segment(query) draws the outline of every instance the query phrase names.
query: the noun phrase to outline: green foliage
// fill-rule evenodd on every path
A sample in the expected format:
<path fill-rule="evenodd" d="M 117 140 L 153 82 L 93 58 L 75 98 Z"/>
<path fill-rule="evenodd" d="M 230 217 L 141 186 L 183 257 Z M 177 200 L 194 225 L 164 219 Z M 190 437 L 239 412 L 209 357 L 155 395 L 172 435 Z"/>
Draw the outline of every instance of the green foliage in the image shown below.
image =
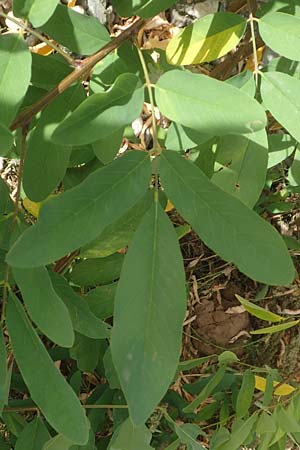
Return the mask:
<path fill-rule="evenodd" d="M 144 42 L 158 19 L 149 23 L 139 20 L 112 40 L 106 27 L 94 17 L 80 14 L 58 0 L 13 0 L 13 14 L 27 23 L 24 32 L 0 34 L 0 154 L 21 164 L 13 194 L 4 179 L 0 178 L 0 290 L 1 302 L 0 357 L 0 448 L 19 450 L 138 450 L 187 448 L 193 450 L 238 450 L 242 448 L 282 450 L 289 439 L 300 443 L 300 396 L 296 380 L 287 381 L 267 365 L 261 368 L 245 364 L 233 347 L 220 353 L 181 361 L 182 333 L 191 281 L 196 296 L 198 272 L 187 280 L 179 241 L 192 231 L 233 270 L 233 266 L 256 283 L 264 283 L 263 294 L 251 301 L 238 295 L 228 313 L 246 312 L 256 320 L 250 335 L 271 335 L 299 325 L 299 319 L 276 314 L 259 302 L 271 286 L 287 286 L 294 282 L 296 271 L 289 250 L 299 252 L 299 237 L 281 235 L 270 223 L 275 211 L 291 212 L 299 206 L 300 178 L 300 68 L 300 19 L 299 0 L 268 1 L 253 20 L 250 1 L 248 11 L 253 49 L 248 61 L 247 15 L 224 11 L 206 15 L 174 34 L 166 47 L 154 39 Z M 173 6 L 175 0 L 112 0 L 114 11 L 123 17 L 151 18 Z M 36 53 L 26 44 L 31 26 L 43 42 L 55 41 L 58 52 L 46 57 Z M 255 52 L 256 31 L 267 46 L 280 55 L 261 70 Z M 142 120 L 140 135 L 129 128 L 135 119 Z M 143 26 L 147 33 L 136 35 Z M 254 58 L 254 73 L 249 69 Z M 187 271 L 194 267 L 187 261 Z"/>

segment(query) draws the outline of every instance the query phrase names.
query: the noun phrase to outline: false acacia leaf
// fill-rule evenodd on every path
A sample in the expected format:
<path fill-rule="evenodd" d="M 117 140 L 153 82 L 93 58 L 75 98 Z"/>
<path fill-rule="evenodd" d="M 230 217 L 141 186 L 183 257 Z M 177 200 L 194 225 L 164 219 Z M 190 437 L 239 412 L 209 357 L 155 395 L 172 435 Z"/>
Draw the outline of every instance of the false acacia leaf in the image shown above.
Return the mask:
<path fill-rule="evenodd" d="M 130 152 L 108 165 L 95 171 L 84 180 L 81 184 L 59 196 L 48 200 L 42 208 L 37 224 L 31 227 L 21 235 L 12 248 L 7 256 L 7 261 L 10 265 L 18 267 L 37 267 L 51 262 L 87 243 L 95 238 L 109 225 L 116 221 L 140 199 L 148 188 L 151 171 L 149 155 L 141 152 Z"/>
<path fill-rule="evenodd" d="M 21 373 L 33 400 L 41 410 L 46 418 L 53 428 L 75 443 L 83 445 L 88 441 L 88 423 L 83 409 L 73 390 L 55 366 L 48 353 L 28 319 L 18 299 L 11 293 L 7 307 L 7 325 L 15 357 Z M 47 380 L 47 389 L 45 389 L 45 380 Z"/>
<path fill-rule="evenodd" d="M 235 263 L 240 270 L 248 276 L 263 283 L 273 285 L 289 284 L 295 276 L 295 269 L 286 247 L 282 239 L 272 226 L 238 200 L 216 186 L 191 162 L 185 160 L 175 152 L 169 151 L 164 151 L 161 157 L 160 172 L 164 188 L 168 196 L 180 213 L 186 219 L 207 245 L 219 254 L 223 259 Z"/>
<path fill-rule="evenodd" d="M 111 342 L 112 358 L 120 380 L 122 388 L 129 406 L 130 417 L 135 425 L 142 425 L 150 415 L 167 390 L 175 374 L 179 359 L 181 340 L 181 330 L 185 312 L 186 302 L 185 277 L 179 245 L 175 231 L 165 212 L 161 208 L 160 203 L 156 200 L 142 220 L 131 242 L 128 253 L 125 258 L 115 300 L 114 323 Z"/>

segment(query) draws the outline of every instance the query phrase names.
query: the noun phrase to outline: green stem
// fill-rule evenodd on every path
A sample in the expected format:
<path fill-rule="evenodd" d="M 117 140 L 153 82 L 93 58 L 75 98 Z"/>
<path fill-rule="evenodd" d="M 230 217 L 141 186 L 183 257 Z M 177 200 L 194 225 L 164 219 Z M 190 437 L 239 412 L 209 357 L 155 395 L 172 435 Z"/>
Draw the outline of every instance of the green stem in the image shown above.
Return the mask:
<path fill-rule="evenodd" d="M 137 44 L 137 49 L 143 70 L 146 84 L 149 96 L 151 107 L 152 117 L 153 139 L 153 147 L 154 149 L 158 154 L 161 153 L 161 149 L 159 144 L 158 142 L 157 133 L 157 129 L 155 113 L 155 108 L 154 97 L 152 88 L 153 86 L 150 79 L 148 68 L 143 55 L 142 51 Z"/>
<path fill-rule="evenodd" d="M 92 405 L 83 405 L 81 406 L 85 409 L 128 409 L 128 405 L 107 404 L 98 405 L 94 405 L 90 404 Z M 2 411 L 8 413 L 15 412 L 40 412 L 40 409 L 37 407 L 5 407 Z"/>
<path fill-rule="evenodd" d="M 70 65 L 75 66 L 75 62 L 73 58 L 61 49 L 55 44 L 38 32 L 27 26 L 22 22 L 18 20 L 13 17 L 9 16 L 4 13 L 0 12 L 0 16 L 14 23 L 27 32 L 34 36 L 41 41 L 45 43 L 62 56 Z"/>

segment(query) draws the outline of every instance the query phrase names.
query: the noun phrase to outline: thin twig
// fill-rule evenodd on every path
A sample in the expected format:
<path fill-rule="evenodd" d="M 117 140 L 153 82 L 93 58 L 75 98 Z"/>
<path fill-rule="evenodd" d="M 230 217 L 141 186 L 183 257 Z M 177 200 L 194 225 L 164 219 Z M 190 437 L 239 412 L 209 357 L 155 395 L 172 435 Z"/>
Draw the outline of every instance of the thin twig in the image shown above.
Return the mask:
<path fill-rule="evenodd" d="M 13 122 L 10 127 L 12 131 L 31 121 L 33 117 L 47 106 L 62 93 L 68 89 L 71 85 L 88 74 L 96 64 L 130 38 L 144 25 L 145 21 L 144 19 L 139 19 L 130 26 L 130 27 L 121 33 L 120 35 L 113 39 L 96 53 L 91 56 L 86 58 L 82 61 L 78 62 L 78 66 L 54 88 L 50 91 L 41 99 L 19 114 Z"/>
<path fill-rule="evenodd" d="M 0 12 L 0 16 L 14 23 L 21 28 L 26 31 L 30 34 L 34 36 L 41 41 L 44 42 L 63 57 L 69 64 L 73 66 L 76 64 L 74 59 L 69 55 L 61 49 L 61 48 L 45 37 L 40 33 L 33 29 L 27 26 L 21 21 L 4 13 Z"/>
<path fill-rule="evenodd" d="M 90 404 L 92 405 L 83 405 L 81 406 L 85 409 L 128 409 L 128 405 L 108 404 L 96 405 Z M 17 407 L 8 407 L 10 406 L 3 408 L 3 412 L 8 412 L 6 413 L 15 412 L 41 412 L 39 408 L 35 406 L 33 407 L 25 407 L 27 406 L 21 407 L 23 406 Z"/>
<path fill-rule="evenodd" d="M 150 78 L 148 68 L 143 55 L 142 51 L 137 44 L 137 49 L 143 70 L 147 89 L 148 90 L 149 98 L 151 106 L 152 119 L 153 139 L 153 148 L 155 152 L 160 153 L 161 149 L 158 142 L 157 133 L 157 129 L 155 113 L 155 107 L 154 98 L 151 81 Z"/>

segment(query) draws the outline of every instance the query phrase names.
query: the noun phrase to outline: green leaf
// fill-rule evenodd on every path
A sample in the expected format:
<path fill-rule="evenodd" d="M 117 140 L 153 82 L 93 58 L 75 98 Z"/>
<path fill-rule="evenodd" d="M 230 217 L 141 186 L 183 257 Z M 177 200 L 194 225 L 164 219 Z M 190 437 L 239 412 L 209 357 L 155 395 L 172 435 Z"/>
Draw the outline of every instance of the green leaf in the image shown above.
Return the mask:
<path fill-rule="evenodd" d="M 234 196 L 240 200 L 250 208 L 253 208 L 260 196 L 265 184 L 267 170 L 268 152 L 268 145 L 266 131 L 262 130 L 258 132 L 243 136 L 226 136 L 219 138 L 216 151 L 216 159 L 217 163 L 216 171 L 211 180 L 218 186 L 226 192 Z"/>
<path fill-rule="evenodd" d="M 267 412 L 263 411 L 262 412 L 259 417 L 257 424 L 256 430 L 259 435 L 262 435 L 266 433 L 274 433 L 276 430 L 277 426 L 272 414 L 268 414 Z"/>
<path fill-rule="evenodd" d="M 12 33 L 12 34 L 0 35 L 0 123 L 8 126 L 15 116 L 26 92 L 30 81 L 31 73 L 31 54 L 21 35 Z M 17 67 L 23 69 L 17 71 Z"/>
<path fill-rule="evenodd" d="M 218 253 L 220 257 L 237 265 L 239 269 L 248 276 L 263 283 L 271 285 L 289 284 L 295 276 L 295 270 L 285 244 L 279 234 L 265 221 L 235 198 L 222 191 L 207 179 L 203 173 L 192 163 L 185 160 L 176 153 L 171 151 L 164 151 L 161 156 L 160 167 L 160 174 L 164 188 L 168 196 L 180 213 L 190 224 L 208 246 Z"/>
<path fill-rule="evenodd" d="M 31 84 L 36 87 L 47 90 L 50 90 L 58 84 L 64 78 L 71 73 L 72 69 L 67 63 L 65 59 L 59 54 L 49 55 L 45 59 L 45 56 L 34 53 L 32 53 L 32 65 Z"/>
<path fill-rule="evenodd" d="M 277 426 L 281 428 L 284 432 L 291 433 L 299 433 L 300 431 L 300 425 L 298 421 L 285 409 L 280 405 L 278 405 L 274 413 L 274 417 L 277 423 Z"/>
<path fill-rule="evenodd" d="M 81 145 L 93 142 L 110 136 L 118 130 L 130 123 L 138 117 L 142 110 L 144 98 L 144 89 L 140 84 L 138 77 L 135 74 L 125 73 L 118 77 L 111 89 L 103 93 L 94 94 L 87 98 L 74 112 L 57 127 L 52 136 L 52 141 L 59 144 L 74 145 Z"/>
<path fill-rule="evenodd" d="M 74 342 L 74 334 L 71 319 L 67 308 L 61 299 L 56 293 L 52 285 L 48 272 L 44 266 L 39 268 L 25 269 L 13 268 L 13 274 L 15 279 L 21 292 L 24 303 L 31 318 L 39 328 L 50 340 L 63 347 L 71 347 Z"/>
<path fill-rule="evenodd" d="M 182 410 L 186 413 L 194 412 L 195 409 L 203 402 L 208 398 L 213 391 L 219 384 L 223 378 L 226 370 L 226 367 L 222 366 L 217 371 L 202 390 L 198 396 L 187 406 Z"/>
<path fill-rule="evenodd" d="M 167 47 L 166 52 L 168 62 L 175 65 L 183 65 L 198 64 L 215 60 L 223 56 L 237 46 L 245 31 L 246 25 L 246 20 L 239 15 L 226 12 L 220 12 L 213 14 L 209 14 L 186 27 L 171 39 Z"/>
<path fill-rule="evenodd" d="M 53 15 L 51 16 L 50 20 L 42 26 L 42 31 L 72 51 L 82 55 L 90 55 L 94 53 L 110 41 L 110 37 L 108 32 L 104 26 L 94 17 L 84 15 L 74 11 L 66 6 L 58 4 Z"/>
<path fill-rule="evenodd" d="M 35 267 L 46 264 L 58 259 L 95 238 L 108 226 L 124 215 L 144 194 L 149 184 L 151 169 L 149 154 L 140 152 L 130 152 L 109 165 L 95 171 L 84 180 L 81 184 L 59 196 L 48 200 L 41 211 L 38 223 L 27 230 L 16 242 L 7 255 L 7 262 L 13 266 L 20 267 Z"/>
<path fill-rule="evenodd" d="M 108 284 L 119 278 L 124 258 L 124 256 L 118 253 L 113 254 L 104 258 L 97 258 L 85 260 L 80 262 L 76 264 L 70 275 L 70 280 L 75 284 L 82 286 L 90 286 L 100 284 Z"/>
<path fill-rule="evenodd" d="M 292 327 L 296 325 L 300 322 L 300 320 L 295 320 L 297 321 L 283 323 L 283 324 L 276 325 L 252 331 L 250 331 L 250 334 L 254 335 L 263 334 L 270 334 L 278 332 L 283 331 Z"/>
<path fill-rule="evenodd" d="M 295 141 L 290 135 L 286 134 L 272 134 L 268 135 L 269 147 L 268 168 L 272 168 L 286 159 L 294 152 L 296 145 L 297 145 Z"/>
<path fill-rule="evenodd" d="M 152 435 L 148 428 L 143 424 L 136 426 L 129 420 L 131 419 L 126 419 L 117 429 L 114 434 L 111 440 L 109 445 L 108 450 L 124 450 L 122 449 L 131 450 L 150 450 L 153 448 L 149 445 L 152 438 Z"/>
<path fill-rule="evenodd" d="M 165 10 L 171 7 L 177 0 L 125 0 L 113 0 L 112 2 L 116 9 L 119 15 L 125 17 L 133 15 L 137 15 L 146 18 L 152 17 L 156 15 L 160 12 Z"/>
<path fill-rule="evenodd" d="M 180 362 L 178 366 L 178 370 L 181 371 L 188 371 L 201 365 L 205 362 L 209 361 L 210 359 L 214 357 L 214 355 L 209 355 L 211 356 L 206 356 L 190 360 Z"/>
<path fill-rule="evenodd" d="M 13 14 L 17 17 L 27 18 L 32 24 L 34 28 L 40 27 L 42 25 L 52 16 L 59 1 L 60 0 L 46 0 L 48 1 L 40 0 L 13 0 Z"/>
<path fill-rule="evenodd" d="M 100 340 L 90 338 L 78 333 L 76 333 L 75 341 L 74 345 L 70 350 L 70 357 L 76 360 L 78 369 L 83 372 L 93 372 L 98 364 L 101 342 Z"/>
<path fill-rule="evenodd" d="M 131 243 L 124 262 L 115 301 L 114 322 L 111 341 L 112 357 L 126 398 L 129 406 L 130 416 L 136 426 L 144 423 L 150 415 L 167 390 L 174 376 L 178 364 L 181 342 L 181 332 L 185 311 L 186 296 L 185 285 L 185 277 L 179 245 L 175 231 L 157 198 L 142 220 Z"/>
<path fill-rule="evenodd" d="M 228 351 L 224 351 L 218 356 L 218 360 L 219 366 L 223 366 L 221 365 L 227 366 L 231 364 L 239 361 L 239 359 L 235 353 L 227 350 Z"/>
<path fill-rule="evenodd" d="M 120 148 L 122 141 L 124 133 L 124 127 L 120 127 L 122 128 L 118 129 L 113 133 L 105 138 L 96 141 L 92 143 L 93 150 L 98 159 L 104 164 L 107 164 L 113 160 Z"/>
<path fill-rule="evenodd" d="M 42 448 L 42 450 L 69 450 L 70 448 L 73 444 L 70 440 L 65 438 L 63 435 L 59 434 L 48 440 Z"/>
<path fill-rule="evenodd" d="M 254 77 L 252 72 L 248 70 L 244 70 L 244 71 L 226 80 L 226 84 L 227 83 L 243 91 L 249 95 L 249 96 L 254 97 L 256 92 L 256 86 Z"/>
<path fill-rule="evenodd" d="M 53 286 L 57 293 L 65 303 L 69 311 L 74 329 L 78 332 L 92 339 L 103 339 L 109 337 L 110 331 L 110 326 L 100 320 L 93 314 L 84 298 L 75 293 L 74 291 L 68 283 L 66 279 L 56 273 L 52 272 L 51 275 Z"/>
<path fill-rule="evenodd" d="M 290 185 L 293 186 L 299 186 L 300 184 L 300 150 L 298 147 L 295 152 L 294 158 L 292 163 L 290 167 L 289 166 L 288 176 L 288 180 Z"/>
<path fill-rule="evenodd" d="M 201 445 L 196 440 L 198 436 L 201 432 L 201 430 L 197 425 L 193 424 L 189 424 L 189 423 L 178 426 L 175 422 L 174 425 L 175 431 L 180 440 L 180 442 L 186 445 L 187 450 L 205 450 L 205 448 Z"/>
<path fill-rule="evenodd" d="M 165 145 L 167 149 L 184 152 L 185 150 L 193 148 L 200 144 L 207 142 L 211 137 L 211 136 L 201 133 L 191 129 L 188 129 L 174 122 L 169 127 Z"/>
<path fill-rule="evenodd" d="M 8 214 L 8 213 L 13 211 L 13 204 L 10 198 L 10 191 L 8 186 L 4 180 L 0 177 L 0 217 L 4 214 Z"/>
<path fill-rule="evenodd" d="M 292 15 L 281 12 L 276 12 L 263 16 L 259 21 L 259 31 L 262 38 L 269 47 L 276 52 L 292 60 L 300 61 L 300 18 Z"/>
<path fill-rule="evenodd" d="M 110 347 L 108 347 L 104 355 L 103 359 L 103 363 L 105 372 L 105 376 L 108 381 L 111 390 L 112 389 L 121 389 L 120 382 L 114 365 L 112 359 L 111 351 Z"/>
<path fill-rule="evenodd" d="M 266 321 L 274 322 L 278 322 L 284 320 L 284 317 L 280 316 L 269 311 L 247 300 L 236 294 L 235 296 L 245 309 L 247 311 L 252 315 Z"/>
<path fill-rule="evenodd" d="M 300 118 L 300 81 L 286 74 L 277 72 L 268 72 L 263 74 L 261 81 L 261 93 L 264 105 L 272 114 L 278 122 L 286 128 L 291 135 L 298 141 L 300 141 L 300 130 L 298 125 Z"/>
<path fill-rule="evenodd" d="M 48 353 L 32 327 L 18 299 L 11 293 L 7 307 L 7 314 L 6 321 L 16 361 L 33 400 L 41 410 L 49 423 L 55 430 L 74 442 L 82 445 L 86 443 L 88 439 L 88 428 L 85 413 L 73 391 L 61 374 L 54 365 Z M 47 385 L 45 388 L 45 380 L 47 380 Z"/>
<path fill-rule="evenodd" d="M 239 134 L 248 133 L 260 130 L 266 126 L 266 118 L 265 113 L 260 104 L 246 94 L 234 87 L 223 82 L 210 78 L 206 76 L 178 70 L 173 70 L 162 75 L 155 87 L 155 93 L 157 104 L 162 114 L 166 115 L 170 119 L 181 124 L 186 127 L 191 128 L 204 133 L 214 135 Z"/>
<path fill-rule="evenodd" d="M 101 286 L 98 287 L 89 291 L 85 298 L 88 304 L 90 309 L 95 316 L 103 320 L 107 319 L 113 315 L 114 305 L 114 301 L 117 285 L 119 283 L 113 283 L 113 284 Z"/>
<path fill-rule="evenodd" d="M 225 450 L 238 450 L 240 447 L 246 440 L 250 433 L 254 427 L 257 417 L 256 415 L 252 415 L 251 417 L 246 420 L 232 432 L 229 439 L 220 449 Z"/>
<path fill-rule="evenodd" d="M 6 347 L 2 329 L 2 327 L 0 327 L 0 391 L 4 392 L 6 383 L 7 373 L 7 358 Z M 0 413 L 1 415 L 1 410 Z"/>
<path fill-rule="evenodd" d="M 1 156 L 5 156 L 9 151 L 13 143 L 13 136 L 9 129 L 5 126 L 1 124 L 0 125 L 0 154 Z M 1 44 L 1 39 L 0 42 Z"/>
<path fill-rule="evenodd" d="M 102 233 L 94 240 L 85 245 L 81 250 L 81 256 L 88 258 L 96 258 L 108 256 L 123 248 L 129 244 L 142 218 L 152 203 L 153 199 L 152 191 L 148 190 L 141 200 L 140 200 L 118 220 L 104 229 Z"/>
<path fill-rule="evenodd" d="M 15 446 L 15 450 L 41 450 L 44 444 L 50 439 L 50 435 L 44 423 L 41 418 L 37 417 L 25 426 L 18 439 Z"/>
<path fill-rule="evenodd" d="M 238 394 L 236 402 L 236 410 L 237 418 L 243 418 L 247 413 L 252 404 L 252 399 L 254 394 L 255 386 L 255 379 L 254 375 L 250 369 L 247 369 L 244 374 L 241 387 Z"/>
<path fill-rule="evenodd" d="M 73 110 L 84 100 L 85 96 L 84 90 L 80 84 L 70 88 L 56 99 L 43 111 L 36 127 L 30 135 L 26 150 L 26 156 L 24 166 L 23 187 L 26 194 L 31 200 L 38 202 L 46 199 L 62 180 L 66 172 L 69 163 L 71 147 L 58 145 L 53 143 L 50 139 L 53 129 Z"/>

